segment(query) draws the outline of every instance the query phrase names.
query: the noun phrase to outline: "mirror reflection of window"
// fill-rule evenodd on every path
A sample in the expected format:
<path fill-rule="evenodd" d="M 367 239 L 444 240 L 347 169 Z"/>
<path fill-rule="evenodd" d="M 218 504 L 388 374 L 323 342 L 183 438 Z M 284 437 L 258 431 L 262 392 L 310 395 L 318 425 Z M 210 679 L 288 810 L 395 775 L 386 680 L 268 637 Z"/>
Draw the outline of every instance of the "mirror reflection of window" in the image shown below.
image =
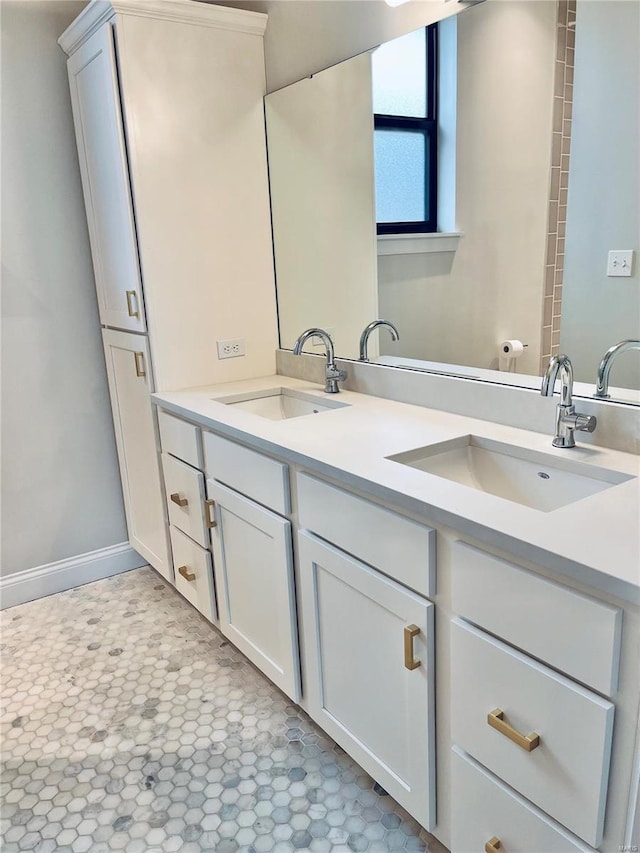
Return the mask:
<path fill-rule="evenodd" d="M 372 59 L 375 159 L 376 209 L 378 234 L 435 232 L 437 226 L 437 24 L 413 32 L 383 45 L 373 53 Z"/>

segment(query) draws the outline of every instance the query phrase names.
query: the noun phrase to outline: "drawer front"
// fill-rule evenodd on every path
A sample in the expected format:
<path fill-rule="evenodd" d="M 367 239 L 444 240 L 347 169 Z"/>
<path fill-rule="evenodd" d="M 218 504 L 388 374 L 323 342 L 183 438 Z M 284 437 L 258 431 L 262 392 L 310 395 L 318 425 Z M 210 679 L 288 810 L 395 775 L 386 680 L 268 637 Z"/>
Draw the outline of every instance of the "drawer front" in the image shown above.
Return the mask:
<path fill-rule="evenodd" d="M 297 480 L 300 526 L 335 544 L 344 550 L 412 589 L 428 597 L 435 595 L 435 531 L 386 509 L 305 474 L 299 474 Z"/>
<path fill-rule="evenodd" d="M 587 846 L 561 826 L 534 807 L 457 747 L 452 748 L 452 850 L 458 853 L 481 853 L 494 838 L 501 844 L 497 849 L 500 853 L 542 853 L 593 853 L 593 848 Z"/>
<path fill-rule="evenodd" d="M 205 461 L 205 469 L 208 476 L 228 486 L 263 505 L 283 515 L 288 515 L 291 511 L 289 482 L 287 465 L 236 443 L 209 432 L 203 432 L 203 438 Z"/>
<path fill-rule="evenodd" d="M 622 617 L 622 611 L 589 598 L 513 565 L 459 541 L 452 547 L 452 603 L 454 612 L 604 694 L 611 696 L 617 691 Z"/>
<path fill-rule="evenodd" d="M 597 847 L 602 839 L 614 713 L 613 704 L 458 619 L 454 619 L 451 626 L 452 716 L 452 740 L 517 791 L 593 847 Z M 528 752 L 505 732 L 497 730 L 496 726 L 507 726 L 523 735 L 539 735 L 539 745 Z M 490 714 L 499 708 L 503 713 L 503 721 L 489 725 Z"/>
<path fill-rule="evenodd" d="M 185 598 L 211 622 L 216 622 L 217 617 L 215 592 L 211 554 L 197 544 L 175 527 L 171 526 L 170 533 L 173 555 L 176 588 Z"/>
<path fill-rule="evenodd" d="M 208 530 L 205 523 L 204 508 L 205 493 L 204 488 L 204 477 L 201 472 L 163 452 L 162 459 L 169 519 L 171 524 L 185 533 L 203 547 L 207 547 L 209 543 Z"/>
<path fill-rule="evenodd" d="M 192 466 L 201 469 L 203 468 L 203 456 L 200 437 L 200 431 L 198 427 L 160 410 L 158 416 L 162 451 L 182 460 Z"/>

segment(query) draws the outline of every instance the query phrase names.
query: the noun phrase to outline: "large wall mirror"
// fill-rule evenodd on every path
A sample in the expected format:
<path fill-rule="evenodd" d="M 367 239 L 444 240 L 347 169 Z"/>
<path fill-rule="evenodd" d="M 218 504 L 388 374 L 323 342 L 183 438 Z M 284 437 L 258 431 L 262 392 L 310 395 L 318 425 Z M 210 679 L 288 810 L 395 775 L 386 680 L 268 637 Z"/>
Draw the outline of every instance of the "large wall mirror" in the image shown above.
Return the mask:
<path fill-rule="evenodd" d="M 437 77 L 437 193 L 425 188 L 419 160 L 429 160 L 423 137 L 397 135 L 395 148 L 375 119 L 381 86 L 399 93 L 423 72 L 393 64 L 414 54 L 407 38 L 355 57 L 265 97 L 281 347 L 290 349 L 301 331 L 315 325 L 331 331 L 339 357 L 358 359 L 360 333 L 369 322 L 380 317 L 395 324 L 401 336 L 396 343 L 384 328 L 371 334 L 368 357 L 379 363 L 535 387 L 551 355 L 563 350 L 573 361 L 579 394 L 592 395 L 598 365 L 607 348 L 624 339 L 640 339 L 640 275 L 637 255 L 629 276 L 608 276 L 607 263 L 610 250 L 638 250 L 640 243 L 639 191 L 640 3 L 614 0 L 488 0 L 438 24 L 438 45 L 433 70 Z M 426 198 L 437 199 L 437 232 L 377 234 L 392 191 L 412 209 L 424 207 Z M 614 398 L 640 403 L 640 351 L 629 351 L 617 358 L 610 377 Z M 501 347 L 503 341 L 522 342 L 508 357 Z"/>

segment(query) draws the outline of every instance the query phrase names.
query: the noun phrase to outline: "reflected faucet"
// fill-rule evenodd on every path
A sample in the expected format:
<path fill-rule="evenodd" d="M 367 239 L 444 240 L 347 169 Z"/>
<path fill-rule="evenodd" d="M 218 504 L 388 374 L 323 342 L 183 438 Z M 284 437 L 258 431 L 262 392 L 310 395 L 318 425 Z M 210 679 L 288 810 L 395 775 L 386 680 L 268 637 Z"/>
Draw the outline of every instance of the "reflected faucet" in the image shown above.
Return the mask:
<path fill-rule="evenodd" d="M 640 340 L 628 339 L 622 341 L 608 349 L 600 363 L 597 374 L 596 390 L 593 396 L 602 399 L 609 399 L 609 376 L 613 363 L 620 354 L 632 349 L 640 349 Z"/>
<path fill-rule="evenodd" d="M 346 371 L 339 370 L 335 363 L 334 347 L 330 335 L 324 330 L 317 328 L 311 328 L 306 330 L 299 336 L 294 345 L 293 351 L 294 355 L 301 355 L 303 347 L 307 340 L 312 337 L 320 337 L 325 347 L 327 362 L 325 372 L 325 393 L 339 393 L 340 389 L 338 385 L 338 381 L 344 381 L 347 377 Z"/>
<path fill-rule="evenodd" d="M 597 424 L 596 417 L 576 412 L 572 402 L 573 384 L 573 370 L 571 362 L 567 354 L 553 355 L 542 379 L 541 394 L 545 396 L 552 397 L 554 393 L 555 383 L 559 373 L 561 381 L 560 401 L 556 410 L 555 433 L 552 443 L 554 447 L 567 448 L 575 447 L 574 431 L 594 432 Z"/>
<path fill-rule="evenodd" d="M 378 319 L 368 324 L 362 333 L 360 340 L 360 351 L 359 360 L 365 362 L 369 361 L 367 349 L 369 336 L 377 327 L 387 327 L 390 331 L 393 342 L 399 340 L 400 335 L 395 325 L 389 321 Z"/>

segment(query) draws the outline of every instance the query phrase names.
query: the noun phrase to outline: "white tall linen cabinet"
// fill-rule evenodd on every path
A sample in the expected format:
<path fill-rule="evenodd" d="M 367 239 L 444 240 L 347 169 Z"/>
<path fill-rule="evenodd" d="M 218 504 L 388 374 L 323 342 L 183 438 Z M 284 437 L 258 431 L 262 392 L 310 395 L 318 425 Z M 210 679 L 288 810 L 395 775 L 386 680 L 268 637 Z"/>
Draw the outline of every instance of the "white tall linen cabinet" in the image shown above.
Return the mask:
<path fill-rule="evenodd" d="M 131 543 L 159 572 L 172 580 L 164 498 L 159 473 L 156 419 L 149 400 L 151 390 L 169 390 L 274 373 L 277 330 L 263 107 L 265 87 L 263 36 L 267 16 L 188 0 L 93 0 L 58 40 L 67 54 L 71 99 L 128 526 Z M 247 355 L 219 362 L 216 341 L 243 336 Z"/>

